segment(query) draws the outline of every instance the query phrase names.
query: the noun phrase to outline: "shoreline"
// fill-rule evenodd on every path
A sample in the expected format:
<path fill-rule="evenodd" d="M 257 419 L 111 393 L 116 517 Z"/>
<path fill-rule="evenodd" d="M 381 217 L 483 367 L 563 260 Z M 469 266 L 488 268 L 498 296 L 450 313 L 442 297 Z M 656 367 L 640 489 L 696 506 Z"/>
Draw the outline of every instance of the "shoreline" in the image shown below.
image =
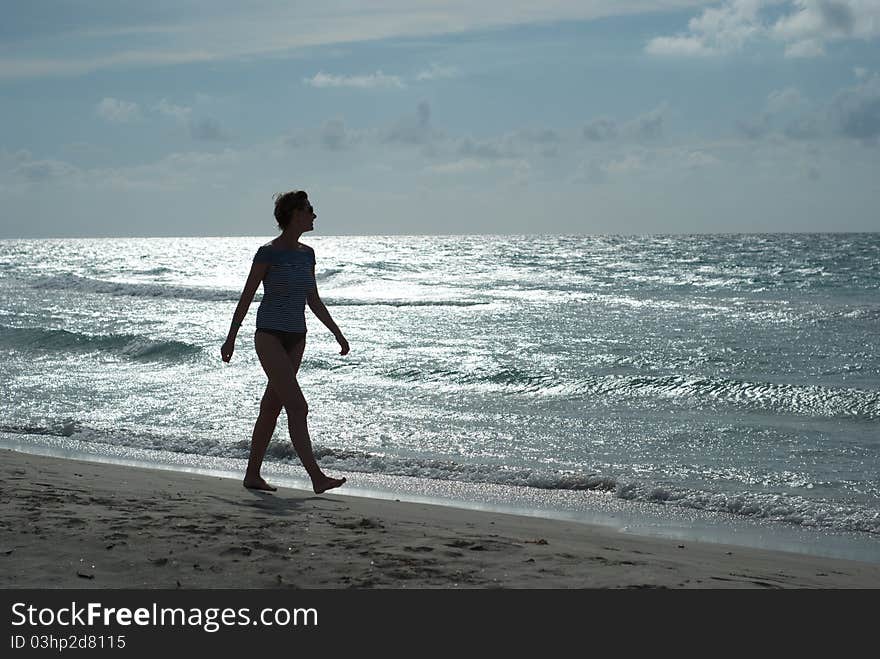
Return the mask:
<path fill-rule="evenodd" d="M 771 550 L 633 534 L 578 522 L 356 496 L 335 489 L 321 495 L 285 487 L 270 495 L 245 490 L 237 480 L 182 472 L 42 456 L 3 449 L 0 471 L 4 485 L 0 523 L 0 559 L 3 565 L 2 588 L 571 588 L 879 588 L 880 564 Z"/>
<path fill-rule="evenodd" d="M 686 507 L 661 505 L 611 496 L 606 492 L 546 489 L 481 482 L 456 481 L 343 470 L 339 473 L 331 466 L 330 471 L 349 478 L 343 494 L 363 498 L 400 501 L 555 520 L 597 526 L 627 534 L 688 542 L 706 542 L 880 564 L 880 539 L 853 532 L 818 528 Z M 170 451 L 126 448 L 122 453 L 107 454 L 93 443 L 31 434 L 25 442 L 5 433 L 0 433 L 0 449 L 69 460 L 78 460 L 157 470 L 167 470 L 237 480 L 245 470 L 246 459 L 210 457 Z M 295 490 L 308 489 L 308 476 L 299 464 L 267 461 L 262 473 L 272 484 Z"/>

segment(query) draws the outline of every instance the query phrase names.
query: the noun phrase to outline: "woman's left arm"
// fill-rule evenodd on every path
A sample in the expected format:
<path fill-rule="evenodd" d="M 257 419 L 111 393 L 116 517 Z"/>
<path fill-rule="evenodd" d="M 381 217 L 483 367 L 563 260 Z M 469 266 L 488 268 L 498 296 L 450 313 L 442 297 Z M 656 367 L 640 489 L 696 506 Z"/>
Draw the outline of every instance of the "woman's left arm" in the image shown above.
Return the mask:
<path fill-rule="evenodd" d="M 349 346 L 347 341 L 341 331 L 332 318 L 328 310 L 319 296 L 315 277 L 314 266 L 313 267 L 313 280 L 315 283 L 311 290 L 306 297 L 307 304 L 317 318 L 332 332 L 339 344 L 341 349 L 340 354 L 345 356 L 349 351 Z"/>

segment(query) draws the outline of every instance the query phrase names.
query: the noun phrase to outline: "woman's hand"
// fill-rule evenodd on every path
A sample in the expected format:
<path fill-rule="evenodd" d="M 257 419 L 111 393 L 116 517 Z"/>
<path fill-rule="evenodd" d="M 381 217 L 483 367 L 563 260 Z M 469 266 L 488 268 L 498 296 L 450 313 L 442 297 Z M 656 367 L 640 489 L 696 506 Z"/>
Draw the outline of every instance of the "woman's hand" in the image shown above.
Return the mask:
<path fill-rule="evenodd" d="M 233 353 L 235 344 L 234 340 L 227 339 L 221 347 L 221 357 L 224 362 L 229 362 Z"/>
<path fill-rule="evenodd" d="M 340 355 L 347 355 L 350 350 L 348 342 L 342 334 L 338 334 L 336 338 L 341 348 Z"/>

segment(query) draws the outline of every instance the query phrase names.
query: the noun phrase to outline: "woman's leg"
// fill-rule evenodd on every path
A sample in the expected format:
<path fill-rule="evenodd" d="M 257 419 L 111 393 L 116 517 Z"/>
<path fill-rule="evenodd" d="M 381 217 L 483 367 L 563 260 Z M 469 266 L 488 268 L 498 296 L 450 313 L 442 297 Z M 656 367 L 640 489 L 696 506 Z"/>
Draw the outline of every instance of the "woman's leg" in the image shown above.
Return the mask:
<path fill-rule="evenodd" d="M 278 417 L 283 406 L 281 399 L 268 382 L 260 404 L 260 412 L 255 424 L 252 436 L 250 456 L 246 474 L 243 482 L 246 488 L 274 491 L 277 490 L 265 482 L 259 474 L 266 450 L 276 427 Z M 305 345 L 304 339 L 290 348 L 287 354 L 293 368 L 294 378 L 298 372 L 303 356 Z"/>
<path fill-rule="evenodd" d="M 327 476 L 321 471 L 314 457 L 308 432 L 307 421 L 308 406 L 296 379 L 296 371 L 292 362 L 278 338 L 267 333 L 258 333 L 254 335 L 257 354 L 269 380 L 269 384 L 287 412 L 289 431 L 294 448 L 311 479 L 314 491 L 319 493 L 341 485 L 346 479 L 334 479 Z"/>

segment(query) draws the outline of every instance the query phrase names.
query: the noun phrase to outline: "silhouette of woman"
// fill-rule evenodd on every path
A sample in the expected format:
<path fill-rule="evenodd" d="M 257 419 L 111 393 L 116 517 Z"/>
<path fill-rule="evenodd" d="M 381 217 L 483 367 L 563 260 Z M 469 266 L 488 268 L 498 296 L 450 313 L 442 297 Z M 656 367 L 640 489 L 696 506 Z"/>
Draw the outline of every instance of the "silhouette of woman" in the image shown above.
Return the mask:
<path fill-rule="evenodd" d="M 282 232 L 277 238 L 258 249 L 235 312 L 227 338 L 221 349 L 222 361 L 229 362 L 233 353 L 237 333 L 259 285 L 263 281 L 264 294 L 258 309 L 254 341 L 257 354 L 268 380 L 252 435 L 250 457 L 243 484 L 246 488 L 272 491 L 276 490 L 260 476 L 262 462 L 282 407 L 287 413 L 289 432 L 294 447 L 312 482 L 314 493 L 320 493 L 342 485 L 346 479 L 331 478 L 322 472 L 313 454 L 307 423 L 308 406 L 296 378 L 305 347 L 306 330 L 304 310 L 306 303 L 314 314 L 335 336 L 344 356 L 350 351 L 348 343 L 318 295 L 314 269 L 315 258 L 313 249 L 298 242 L 303 233 L 314 229 L 315 213 L 305 191 L 293 191 L 275 195 L 274 215 Z"/>

